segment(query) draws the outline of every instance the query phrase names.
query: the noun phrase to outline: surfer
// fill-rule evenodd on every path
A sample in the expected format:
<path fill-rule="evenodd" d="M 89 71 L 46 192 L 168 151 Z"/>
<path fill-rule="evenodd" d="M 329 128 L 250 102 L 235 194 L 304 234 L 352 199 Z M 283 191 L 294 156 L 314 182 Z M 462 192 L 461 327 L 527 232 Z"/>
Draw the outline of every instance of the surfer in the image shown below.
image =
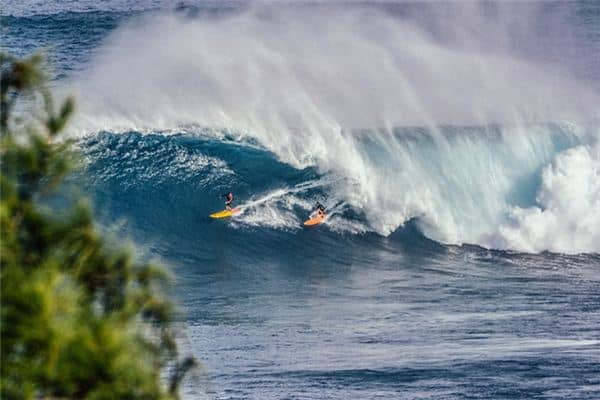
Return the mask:
<path fill-rule="evenodd" d="M 322 217 L 326 216 L 325 215 L 325 207 L 319 202 L 316 203 L 316 208 L 315 212 L 317 216 Z"/>
<path fill-rule="evenodd" d="M 225 202 L 226 210 L 232 211 L 232 207 L 231 206 L 234 199 L 233 193 L 231 192 L 228 193 L 223 195 L 223 196 L 226 200 Z"/>
<path fill-rule="evenodd" d="M 306 221 L 304 222 L 304 226 L 315 226 L 325 221 L 326 216 L 325 211 L 325 207 L 321 204 L 318 201 L 315 206 L 315 210 L 311 213 L 310 218 Z"/>

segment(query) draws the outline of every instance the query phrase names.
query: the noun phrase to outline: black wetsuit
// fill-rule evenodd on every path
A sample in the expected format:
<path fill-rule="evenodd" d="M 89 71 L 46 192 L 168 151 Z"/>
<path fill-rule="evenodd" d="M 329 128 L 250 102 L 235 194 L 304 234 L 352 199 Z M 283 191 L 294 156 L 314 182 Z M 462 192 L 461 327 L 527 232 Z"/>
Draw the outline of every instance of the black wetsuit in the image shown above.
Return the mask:
<path fill-rule="evenodd" d="M 229 193 L 225 195 L 224 196 L 226 200 L 225 205 L 226 203 L 226 207 L 231 208 L 232 204 L 234 198 L 232 193 Z"/>
<path fill-rule="evenodd" d="M 325 211 L 325 207 L 322 204 L 318 203 L 317 203 L 316 207 L 318 211 L 319 209 L 324 215 Z"/>

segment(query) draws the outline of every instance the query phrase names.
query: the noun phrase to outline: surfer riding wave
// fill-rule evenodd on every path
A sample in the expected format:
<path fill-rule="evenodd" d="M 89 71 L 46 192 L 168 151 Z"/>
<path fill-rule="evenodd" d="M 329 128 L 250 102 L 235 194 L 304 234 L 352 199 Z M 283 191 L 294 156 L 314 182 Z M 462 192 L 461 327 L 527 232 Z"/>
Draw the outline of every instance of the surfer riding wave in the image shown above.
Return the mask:
<path fill-rule="evenodd" d="M 228 194 L 223 194 L 222 197 L 226 198 L 225 205 L 226 210 L 231 211 L 232 209 L 232 205 L 234 198 L 233 193 L 231 192 L 226 193 Z"/>

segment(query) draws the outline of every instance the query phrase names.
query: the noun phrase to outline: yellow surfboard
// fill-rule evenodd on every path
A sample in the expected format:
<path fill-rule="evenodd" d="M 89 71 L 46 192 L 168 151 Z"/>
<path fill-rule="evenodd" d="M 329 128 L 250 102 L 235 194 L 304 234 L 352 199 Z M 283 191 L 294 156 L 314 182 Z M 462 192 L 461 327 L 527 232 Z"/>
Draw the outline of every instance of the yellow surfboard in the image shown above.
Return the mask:
<path fill-rule="evenodd" d="M 312 226 L 317 225 L 325 221 L 326 217 L 326 215 L 324 214 L 318 214 L 304 222 L 304 226 Z"/>
<path fill-rule="evenodd" d="M 239 214 L 241 210 L 237 208 L 230 210 L 225 210 L 211 214 L 210 215 L 211 218 L 213 218 L 217 219 L 230 217 L 234 215 Z"/>

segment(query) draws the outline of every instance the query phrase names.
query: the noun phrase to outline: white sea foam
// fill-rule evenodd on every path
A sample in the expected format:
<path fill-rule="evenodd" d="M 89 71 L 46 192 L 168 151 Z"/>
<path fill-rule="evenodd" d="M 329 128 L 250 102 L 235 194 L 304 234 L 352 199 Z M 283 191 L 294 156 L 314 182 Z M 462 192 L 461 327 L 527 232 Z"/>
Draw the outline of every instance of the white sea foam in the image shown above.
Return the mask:
<path fill-rule="evenodd" d="M 499 242 L 491 243 L 501 247 L 514 248 L 534 252 L 549 250 L 567 253 L 595 251 L 600 252 L 600 144 L 593 146 L 578 146 L 559 154 L 551 164 L 545 168 L 542 174 L 542 184 L 536 198 L 538 205 L 527 208 L 515 207 L 511 209 L 509 222 L 501 227 L 498 234 Z"/>

